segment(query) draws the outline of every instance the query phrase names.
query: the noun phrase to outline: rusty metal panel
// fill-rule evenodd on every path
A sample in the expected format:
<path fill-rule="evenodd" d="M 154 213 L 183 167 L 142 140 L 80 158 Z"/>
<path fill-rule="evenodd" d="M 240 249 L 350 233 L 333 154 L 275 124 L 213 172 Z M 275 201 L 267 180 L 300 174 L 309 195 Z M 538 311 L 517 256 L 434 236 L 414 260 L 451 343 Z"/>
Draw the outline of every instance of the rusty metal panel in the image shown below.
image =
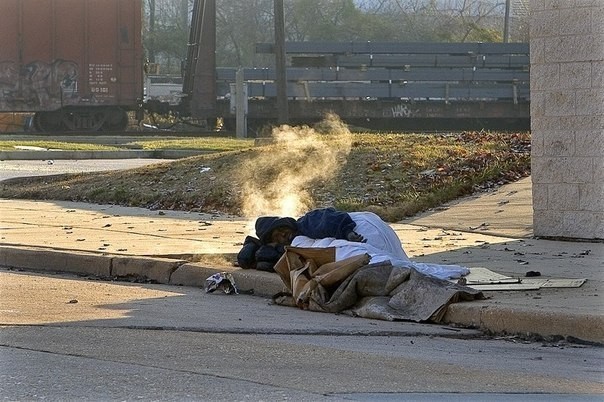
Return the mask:
<path fill-rule="evenodd" d="M 70 105 L 111 106 L 136 107 L 143 95 L 143 63 L 141 37 L 141 0 L 1 0 L 0 5 L 0 95 L 0 111 L 47 111 Z"/>

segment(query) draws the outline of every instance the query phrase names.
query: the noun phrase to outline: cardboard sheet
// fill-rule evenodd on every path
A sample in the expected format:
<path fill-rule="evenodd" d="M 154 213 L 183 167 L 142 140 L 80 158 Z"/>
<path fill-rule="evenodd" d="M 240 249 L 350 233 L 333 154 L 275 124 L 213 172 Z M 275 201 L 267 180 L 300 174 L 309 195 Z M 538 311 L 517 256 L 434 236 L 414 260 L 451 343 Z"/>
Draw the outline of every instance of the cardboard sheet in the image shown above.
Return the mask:
<path fill-rule="evenodd" d="M 483 267 L 478 267 L 474 268 L 470 268 L 470 273 L 465 277 L 467 286 L 471 287 L 478 290 L 495 291 L 524 290 L 537 290 L 543 288 L 576 288 L 582 286 L 586 279 L 545 278 L 539 277 L 532 277 L 528 278 L 522 277 L 512 277 L 500 274 Z"/>

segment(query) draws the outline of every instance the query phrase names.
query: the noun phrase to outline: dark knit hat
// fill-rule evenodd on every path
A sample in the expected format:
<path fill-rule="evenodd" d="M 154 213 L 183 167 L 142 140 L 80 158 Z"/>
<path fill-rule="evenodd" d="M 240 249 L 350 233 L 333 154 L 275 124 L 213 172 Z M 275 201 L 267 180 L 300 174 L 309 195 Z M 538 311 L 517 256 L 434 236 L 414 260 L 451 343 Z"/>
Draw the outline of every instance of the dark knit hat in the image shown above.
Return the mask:
<path fill-rule="evenodd" d="M 255 225 L 256 235 L 260 240 L 263 244 L 267 244 L 270 240 L 270 236 L 274 229 L 281 227 L 286 227 L 291 229 L 297 232 L 297 224 L 295 219 L 290 217 L 280 217 L 266 216 L 257 218 Z"/>

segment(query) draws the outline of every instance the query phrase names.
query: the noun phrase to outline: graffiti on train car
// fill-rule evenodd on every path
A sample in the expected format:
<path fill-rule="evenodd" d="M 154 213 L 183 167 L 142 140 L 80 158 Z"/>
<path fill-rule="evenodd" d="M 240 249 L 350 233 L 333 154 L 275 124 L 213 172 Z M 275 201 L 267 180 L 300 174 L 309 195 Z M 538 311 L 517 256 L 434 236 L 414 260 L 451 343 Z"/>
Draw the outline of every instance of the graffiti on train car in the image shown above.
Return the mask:
<path fill-rule="evenodd" d="M 78 92 L 78 83 L 79 69 L 77 63 L 67 60 L 58 59 L 49 63 L 42 61 L 33 61 L 21 66 L 13 61 L 6 61 L 0 62 L 0 110 L 43 110 L 57 108 L 70 104 L 77 104 L 80 100 Z"/>
<path fill-rule="evenodd" d="M 388 111 L 383 114 L 387 117 L 400 118 L 407 118 L 416 116 L 419 111 L 418 109 L 410 109 L 409 105 L 403 104 L 400 104 L 390 107 Z"/>

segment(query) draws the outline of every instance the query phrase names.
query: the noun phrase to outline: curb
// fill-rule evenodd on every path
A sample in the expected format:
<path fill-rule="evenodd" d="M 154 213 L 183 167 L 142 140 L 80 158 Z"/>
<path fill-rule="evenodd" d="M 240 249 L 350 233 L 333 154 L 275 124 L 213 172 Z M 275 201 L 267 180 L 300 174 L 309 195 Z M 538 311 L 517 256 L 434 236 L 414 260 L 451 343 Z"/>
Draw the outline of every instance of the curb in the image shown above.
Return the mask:
<path fill-rule="evenodd" d="M 279 277 L 267 272 L 248 270 L 231 267 L 209 267 L 200 263 L 190 263 L 185 260 L 163 258 L 131 256 L 77 252 L 14 246 L 0 246 L 0 266 L 12 268 L 42 272 L 55 272 L 95 276 L 101 278 L 114 278 L 135 279 L 163 284 L 204 288 L 206 279 L 213 274 L 224 271 L 231 273 L 239 290 L 261 296 L 270 297 L 285 289 Z"/>
<path fill-rule="evenodd" d="M 207 151 L 191 150 L 167 150 L 129 150 L 109 151 L 105 150 L 87 151 L 42 150 L 40 151 L 0 151 L 0 160 L 72 160 L 95 159 L 177 159 L 211 153 Z"/>
<path fill-rule="evenodd" d="M 570 314 L 562 312 L 553 312 L 507 307 L 499 305 L 496 307 L 488 303 L 474 301 L 470 303 L 455 303 L 448 307 L 444 319 L 445 323 L 480 329 L 491 333 L 522 334 L 530 337 L 536 335 L 554 338 L 558 337 L 569 338 L 600 344 L 604 344 L 604 317 L 585 314 Z"/>
<path fill-rule="evenodd" d="M 280 278 L 272 273 L 231 267 L 209 267 L 200 263 L 190 263 L 185 260 L 77 252 L 72 252 L 16 246 L 0 246 L 0 266 L 17 269 L 44 272 L 57 272 L 95 276 L 101 278 L 116 278 L 147 280 L 163 284 L 204 288 L 206 279 L 213 274 L 225 271 L 231 273 L 239 290 L 259 296 L 268 297 L 285 290 Z M 456 303 L 448 306 L 444 319 L 446 324 L 475 328 L 491 333 L 519 334 L 530 336 L 571 338 L 592 343 L 604 344 L 604 317 L 593 315 L 542 311 L 494 305 L 486 301 L 474 301 L 470 303 Z"/>

